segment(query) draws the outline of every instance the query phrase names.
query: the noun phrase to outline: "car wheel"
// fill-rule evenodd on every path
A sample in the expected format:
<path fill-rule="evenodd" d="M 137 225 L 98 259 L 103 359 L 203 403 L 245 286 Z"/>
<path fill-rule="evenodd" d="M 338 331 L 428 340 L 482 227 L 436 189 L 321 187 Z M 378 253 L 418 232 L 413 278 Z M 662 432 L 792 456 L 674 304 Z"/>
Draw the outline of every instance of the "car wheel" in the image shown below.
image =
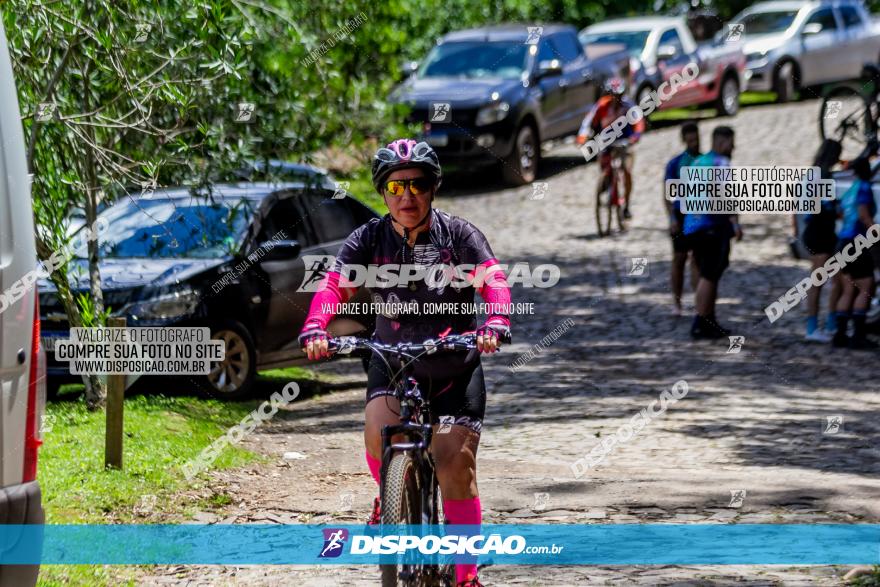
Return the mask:
<path fill-rule="evenodd" d="M 525 124 L 517 131 L 515 143 L 511 158 L 507 161 L 502 161 L 502 173 L 505 183 L 515 186 L 527 185 L 534 181 L 540 158 L 540 144 L 537 134 L 532 126 Z"/>
<path fill-rule="evenodd" d="M 733 116 L 738 112 L 740 99 L 740 93 L 738 81 L 733 77 L 729 76 L 723 80 L 719 94 L 718 101 L 716 108 L 719 116 Z"/>
<path fill-rule="evenodd" d="M 212 362 L 210 372 L 206 377 L 209 394 L 219 399 L 237 399 L 245 397 L 251 393 L 256 376 L 256 352 L 253 340 L 249 332 L 241 323 L 234 321 L 228 321 L 213 327 L 211 336 L 212 340 L 222 340 L 225 345 L 225 355 L 223 360 L 219 362 Z"/>
<path fill-rule="evenodd" d="M 777 102 L 782 103 L 791 101 L 794 97 L 796 88 L 794 64 L 790 61 L 786 61 L 777 70 L 774 82 L 774 88 L 777 94 Z"/>

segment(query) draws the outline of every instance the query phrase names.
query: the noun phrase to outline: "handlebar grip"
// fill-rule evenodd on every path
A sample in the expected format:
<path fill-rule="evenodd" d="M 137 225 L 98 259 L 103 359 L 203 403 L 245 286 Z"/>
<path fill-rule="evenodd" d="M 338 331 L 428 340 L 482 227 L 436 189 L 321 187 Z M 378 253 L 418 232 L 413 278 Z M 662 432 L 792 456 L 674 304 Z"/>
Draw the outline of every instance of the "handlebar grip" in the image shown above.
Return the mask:
<path fill-rule="evenodd" d="M 511 332 L 509 327 L 496 327 L 492 328 L 488 328 L 498 337 L 499 342 L 506 344 L 510 344 L 512 341 L 512 337 Z M 476 332 L 474 335 L 474 343 L 476 340 Z"/>

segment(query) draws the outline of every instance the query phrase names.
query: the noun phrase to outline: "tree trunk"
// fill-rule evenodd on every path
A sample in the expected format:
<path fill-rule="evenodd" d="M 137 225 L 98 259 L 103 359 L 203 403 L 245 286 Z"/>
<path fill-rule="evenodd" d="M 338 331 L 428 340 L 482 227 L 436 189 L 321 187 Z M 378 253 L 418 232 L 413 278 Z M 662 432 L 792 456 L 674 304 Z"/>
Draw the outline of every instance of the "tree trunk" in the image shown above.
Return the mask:
<path fill-rule="evenodd" d="M 87 181 L 85 205 L 86 225 L 88 229 L 97 230 L 95 225 L 97 214 L 99 188 L 98 181 L 97 166 L 92 145 L 85 146 L 84 177 Z M 90 326 L 102 327 L 101 318 L 104 311 L 103 293 L 101 287 L 101 278 L 98 263 L 99 242 L 97 238 L 92 238 L 87 241 L 89 278 L 90 284 L 90 294 L 94 310 L 95 323 Z M 103 407 L 106 400 L 106 389 L 104 383 L 95 375 L 83 375 L 83 379 L 86 386 L 86 402 L 89 409 L 95 410 Z M 89 75 L 91 67 L 87 65 L 83 73 L 83 102 L 86 113 L 91 110 L 90 98 Z M 86 125 L 83 130 L 88 134 L 91 145 L 97 144 L 93 125 Z"/>
<path fill-rule="evenodd" d="M 67 267 L 54 270 L 48 277 L 57 289 L 56 296 L 63 307 L 68 319 L 69 328 L 83 327 L 80 311 L 73 293 L 70 287 Z M 93 410 L 102 408 L 105 402 L 106 394 L 103 383 L 96 375 L 81 375 L 86 388 L 85 398 L 88 409 Z M 53 250 L 38 236 L 37 241 L 38 257 L 43 260 L 49 259 Z"/>

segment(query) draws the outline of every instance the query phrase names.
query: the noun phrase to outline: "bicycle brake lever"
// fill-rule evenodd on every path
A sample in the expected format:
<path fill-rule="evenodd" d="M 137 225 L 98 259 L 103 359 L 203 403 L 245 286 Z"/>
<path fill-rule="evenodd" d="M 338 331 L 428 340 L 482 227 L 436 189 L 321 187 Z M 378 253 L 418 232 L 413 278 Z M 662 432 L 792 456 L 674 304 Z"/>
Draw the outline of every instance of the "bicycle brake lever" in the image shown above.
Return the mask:
<path fill-rule="evenodd" d="M 351 354 L 355 350 L 356 346 L 356 341 L 355 337 L 340 337 L 336 339 L 336 353 L 344 355 Z"/>

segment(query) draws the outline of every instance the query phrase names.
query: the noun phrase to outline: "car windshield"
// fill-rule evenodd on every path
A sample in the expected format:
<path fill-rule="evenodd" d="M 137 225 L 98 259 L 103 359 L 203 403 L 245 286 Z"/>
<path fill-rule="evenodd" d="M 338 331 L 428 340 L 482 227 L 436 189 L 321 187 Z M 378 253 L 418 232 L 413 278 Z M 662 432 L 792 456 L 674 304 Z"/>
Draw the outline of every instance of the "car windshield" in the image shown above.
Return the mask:
<path fill-rule="evenodd" d="M 163 258 L 178 257 L 201 258 L 221 258 L 234 252 L 241 240 L 253 215 L 256 204 L 246 199 L 224 199 L 213 202 L 203 198 L 186 198 L 126 199 L 116 203 L 100 214 L 99 219 L 107 220 L 107 227 L 99 238 L 99 258 Z M 83 259 L 88 253 L 83 239 L 77 239 L 79 246 L 75 251 L 74 255 Z"/>
<path fill-rule="evenodd" d="M 783 32 L 788 29 L 797 15 L 797 11 L 775 11 L 771 12 L 758 12 L 745 15 L 736 22 L 743 25 L 742 34 L 748 36 Z"/>
<path fill-rule="evenodd" d="M 638 55 L 643 51 L 650 31 L 611 31 L 607 32 L 585 33 L 578 38 L 583 46 L 592 45 L 623 45 L 625 49 L 633 55 Z"/>
<path fill-rule="evenodd" d="M 429 54 L 419 72 L 419 77 L 425 78 L 438 77 L 487 78 L 519 79 L 526 68 L 529 45 L 519 42 L 451 42 L 435 46 Z"/>

